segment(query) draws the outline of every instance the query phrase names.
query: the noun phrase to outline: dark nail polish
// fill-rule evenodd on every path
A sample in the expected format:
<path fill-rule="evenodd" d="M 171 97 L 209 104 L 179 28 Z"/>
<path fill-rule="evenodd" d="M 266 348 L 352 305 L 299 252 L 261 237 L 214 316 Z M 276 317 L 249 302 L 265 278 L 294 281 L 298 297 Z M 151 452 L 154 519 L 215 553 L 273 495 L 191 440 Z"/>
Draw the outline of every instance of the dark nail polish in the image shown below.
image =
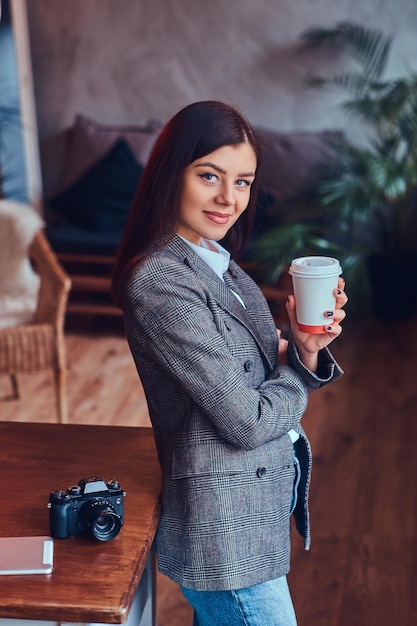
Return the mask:
<path fill-rule="evenodd" d="M 341 295 L 342 291 L 339 289 L 337 289 L 338 296 L 339 295 Z"/>
<path fill-rule="evenodd" d="M 332 326 L 326 326 L 326 330 L 328 331 L 332 330 Z"/>
<path fill-rule="evenodd" d="M 332 317 L 333 316 L 333 312 L 331 311 L 327 311 L 326 314 L 328 317 Z"/>

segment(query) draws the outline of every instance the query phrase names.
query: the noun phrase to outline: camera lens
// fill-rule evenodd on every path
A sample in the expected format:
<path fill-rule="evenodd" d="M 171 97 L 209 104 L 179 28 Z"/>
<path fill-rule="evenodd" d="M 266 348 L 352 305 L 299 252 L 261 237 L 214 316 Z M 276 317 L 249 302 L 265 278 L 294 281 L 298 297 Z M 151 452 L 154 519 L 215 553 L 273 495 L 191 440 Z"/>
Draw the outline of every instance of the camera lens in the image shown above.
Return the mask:
<path fill-rule="evenodd" d="M 94 537 L 101 541 L 108 541 L 117 536 L 121 528 L 121 518 L 116 512 L 111 503 L 106 498 L 96 498 L 86 502 L 82 507 L 80 513 L 80 518 L 91 531 Z"/>

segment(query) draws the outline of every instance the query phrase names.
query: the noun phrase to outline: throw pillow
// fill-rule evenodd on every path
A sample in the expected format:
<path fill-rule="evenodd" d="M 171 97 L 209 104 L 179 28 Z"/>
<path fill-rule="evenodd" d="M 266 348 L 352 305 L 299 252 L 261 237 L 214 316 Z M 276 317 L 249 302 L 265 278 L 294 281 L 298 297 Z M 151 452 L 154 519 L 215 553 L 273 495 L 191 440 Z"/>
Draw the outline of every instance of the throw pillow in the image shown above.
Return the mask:
<path fill-rule="evenodd" d="M 105 155 L 112 146 L 122 137 L 126 140 L 138 162 L 143 165 L 147 162 L 149 155 L 162 127 L 157 121 L 151 120 L 144 126 L 130 126 L 104 125 L 79 113 L 75 118 L 69 143 L 62 176 L 57 191 L 61 192 L 75 182 L 101 158 Z"/>
<path fill-rule="evenodd" d="M 75 183 L 69 188 L 51 200 L 50 204 L 53 209 L 63 216 L 73 225 L 98 233 L 113 231 L 121 231 L 124 226 L 133 196 L 143 169 L 133 155 L 125 139 L 119 139 L 106 155 L 91 168 Z"/>

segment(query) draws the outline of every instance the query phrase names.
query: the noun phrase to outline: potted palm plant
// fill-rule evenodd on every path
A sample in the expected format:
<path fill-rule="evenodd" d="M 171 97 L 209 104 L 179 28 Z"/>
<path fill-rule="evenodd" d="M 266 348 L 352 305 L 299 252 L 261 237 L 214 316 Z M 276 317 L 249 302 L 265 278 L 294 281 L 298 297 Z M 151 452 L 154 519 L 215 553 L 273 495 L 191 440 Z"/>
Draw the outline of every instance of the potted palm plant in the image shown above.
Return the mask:
<path fill-rule="evenodd" d="M 308 77 L 309 84 L 316 87 L 330 86 L 347 91 L 348 97 L 342 105 L 345 111 L 365 127 L 364 142 L 358 145 L 343 137 L 332 142 L 337 157 L 326 163 L 316 173 L 315 195 L 282 223 L 256 243 L 251 252 L 269 267 L 269 278 L 275 280 L 286 263 L 296 254 L 317 253 L 338 256 L 343 264 L 345 276 L 360 307 L 364 296 L 370 292 L 374 313 L 383 318 L 404 317 L 414 313 L 415 295 L 413 284 L 417 269 L 416 257 L 417 247 L 417 73 L 411 73 L 389 80 L 383 78 L 391 48 L 391 38 L 379 32 L 351 23 L 342 23 L 332 29 L 316 28 L 306 31 L 301 38 L 312 47 L 330 45 L 347 53 L 355 62 L 354 67 L 331 78 L 316 76 Z M 382 288 L 388 289 L 391 277 L 393 281 L 393 291 L 382 294 Z M 399 311 L 400 304 L 408 304 L 404 312 Z M 374 292 L 367 290 L 373 284 L 377 285 Z"/>

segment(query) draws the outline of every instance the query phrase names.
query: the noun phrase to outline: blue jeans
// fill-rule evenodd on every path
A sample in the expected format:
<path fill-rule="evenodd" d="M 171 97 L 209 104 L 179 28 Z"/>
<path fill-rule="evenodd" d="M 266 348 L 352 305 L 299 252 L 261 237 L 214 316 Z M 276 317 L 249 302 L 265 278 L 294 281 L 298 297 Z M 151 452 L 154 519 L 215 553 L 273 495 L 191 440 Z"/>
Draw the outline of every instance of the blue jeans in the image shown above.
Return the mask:
<path fill-rule="evenodd" d="M 195 591 L 181 586 L 183 594 L 194 609 L 194 626 L 297 626 L 296 618 L 286 576 L 282 576 L 276 579 L 241 589 L 228 591 Z"/>

